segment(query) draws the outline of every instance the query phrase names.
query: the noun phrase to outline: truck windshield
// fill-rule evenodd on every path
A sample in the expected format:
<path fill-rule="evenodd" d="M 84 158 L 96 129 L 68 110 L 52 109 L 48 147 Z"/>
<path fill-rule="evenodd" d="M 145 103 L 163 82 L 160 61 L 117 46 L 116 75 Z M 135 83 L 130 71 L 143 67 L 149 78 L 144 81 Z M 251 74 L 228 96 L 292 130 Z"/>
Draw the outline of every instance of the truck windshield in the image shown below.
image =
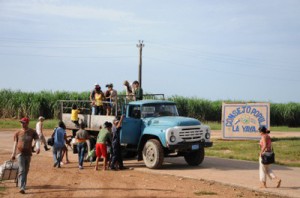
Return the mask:
<path fill-rule="evenodd" d="M 142 118 L 153 117 L 170 116 L 178 116 L 178 112 L 176 106 L 177 105 L 171 104 L 148 104 L 150 105 L 145 105 L 142 107 L 142 111 L 141 116 Z"/>

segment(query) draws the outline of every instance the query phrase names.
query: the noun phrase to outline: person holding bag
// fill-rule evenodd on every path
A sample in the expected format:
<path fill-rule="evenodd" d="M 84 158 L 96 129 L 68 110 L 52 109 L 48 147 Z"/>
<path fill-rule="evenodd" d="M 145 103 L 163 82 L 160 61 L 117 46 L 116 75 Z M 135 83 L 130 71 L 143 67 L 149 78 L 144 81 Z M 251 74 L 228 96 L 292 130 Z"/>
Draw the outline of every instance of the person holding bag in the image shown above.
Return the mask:
<path fill-rule="evenodd" d="M 265 152 L 271 152 L 272 150 L 272 145 L 271 138 L 268 134 L 271 132 L 264 126 L 259 127 L 259 129 L 261 137 L 260 142 L 260 146 L 259 165 L 259 173 L 261 185 L 261 188 L 267 188 L 266 181 L 267 175 L 271 180 L 275 179 L 277 180 L 277 184 L 276 187 L 279 188 L 281 184 L 281 179 L 278 178 L 273 172 L 270 167 L 270 164 L 263 164 L 262 161 L 262 156 L 263 156 Z"/>

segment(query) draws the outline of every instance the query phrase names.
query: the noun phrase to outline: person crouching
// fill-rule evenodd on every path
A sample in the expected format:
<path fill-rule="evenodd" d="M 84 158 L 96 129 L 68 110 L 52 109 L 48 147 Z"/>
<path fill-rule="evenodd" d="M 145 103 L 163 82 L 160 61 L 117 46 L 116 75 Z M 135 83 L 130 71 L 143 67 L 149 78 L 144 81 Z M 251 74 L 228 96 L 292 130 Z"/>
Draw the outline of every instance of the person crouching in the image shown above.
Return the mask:
<path fill-rule="evenodd" d="M 98 165 L 99 159 L 100 159 L 102 155 L 104 159 L 103 166 L 103 171 L 107 170 L 107 148 L 106 143 L 107 141 L 110 145 L 111 143 L 111 135 L 110 135 L 112 127 L 112 123 L 108 122 L 105 122 L 104 124 L 104 128 L 100 130 L 100 131 L 97 138 L 96 149 L 96 154 L 97 158 L 96 159 L 96 164 L 95 168 L 96 172 L 98 169 Z"/>

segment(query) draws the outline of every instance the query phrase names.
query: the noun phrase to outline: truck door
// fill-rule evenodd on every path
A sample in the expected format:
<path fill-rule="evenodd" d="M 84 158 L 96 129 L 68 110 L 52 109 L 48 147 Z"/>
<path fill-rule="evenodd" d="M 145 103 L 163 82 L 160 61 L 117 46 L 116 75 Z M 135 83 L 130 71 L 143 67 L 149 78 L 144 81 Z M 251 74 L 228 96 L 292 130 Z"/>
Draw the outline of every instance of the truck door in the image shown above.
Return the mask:
<path fill-rule="evenodd" d="M 141 109 L 139 105 L 129 105 L 127 111 L 127 115 L 125 119 L 124 117 L 122 124 L 122 128 L 120 136 L 120 139 L 121 143 L 128 144 L 137 145 L 141 134 L 141 128 L 142 120 L 140 119 L 141 117 Z"/>

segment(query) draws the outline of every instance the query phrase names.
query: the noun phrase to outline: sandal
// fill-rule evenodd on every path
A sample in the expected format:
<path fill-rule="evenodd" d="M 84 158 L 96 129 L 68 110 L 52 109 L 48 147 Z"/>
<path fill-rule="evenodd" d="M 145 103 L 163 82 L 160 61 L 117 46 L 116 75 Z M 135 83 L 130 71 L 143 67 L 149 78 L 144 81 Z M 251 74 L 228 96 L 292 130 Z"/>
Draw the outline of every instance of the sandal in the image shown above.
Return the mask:
<path fill-rule="evenodd" d="M 279 188 L 281 184 L 281 180 L 280 178 L 277 182 L 277 184 L 276 188 Z"/>

